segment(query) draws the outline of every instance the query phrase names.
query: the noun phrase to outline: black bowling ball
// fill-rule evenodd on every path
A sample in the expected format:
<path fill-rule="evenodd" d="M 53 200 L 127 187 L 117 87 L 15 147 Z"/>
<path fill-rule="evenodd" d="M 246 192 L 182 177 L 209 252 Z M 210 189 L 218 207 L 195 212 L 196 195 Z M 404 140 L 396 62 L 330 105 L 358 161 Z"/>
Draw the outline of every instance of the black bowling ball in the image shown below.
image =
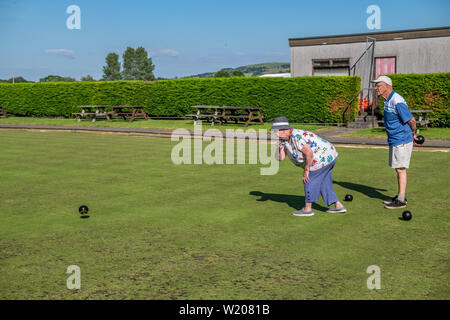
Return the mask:
<path fill-rule="evenodd" d="M 407 210 L 403 212 L 402 215 L 403 220 L 408 221 L 412 219 L 412 215 L 410 211 Z"/>
<path fill-rule="evenodd" d="M 425 142 L 425 138 L 421 135 L 417 136 L 415 141 L 416 143 L 421 145 Z"/>
<path fill-rule="evenodd" d="M 87 206 L 85 205 L 83 205 L 79 207 L 79 213 L 83 216 L 87 214 L 89 210 Z"/>
<path fill-rule="evenodd" d="M 350 194 L 346 194 L 348 195 L 345 195 L 344 201 L 352 201 L 353 200 L 353 196 Z"/>

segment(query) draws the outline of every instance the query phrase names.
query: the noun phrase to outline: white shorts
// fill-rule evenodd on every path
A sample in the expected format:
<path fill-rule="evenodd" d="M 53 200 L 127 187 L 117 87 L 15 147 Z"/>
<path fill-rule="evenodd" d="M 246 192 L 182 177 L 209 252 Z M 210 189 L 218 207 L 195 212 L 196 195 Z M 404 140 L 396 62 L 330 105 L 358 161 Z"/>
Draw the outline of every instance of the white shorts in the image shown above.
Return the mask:
<path fill-rule="evenodd" d="M 413 142 L 408 143 L 395 146 L 390 146 L 389 149 L 389 166 L 393 168 L 409 168 L 410 161 L 413 147 Z"/>

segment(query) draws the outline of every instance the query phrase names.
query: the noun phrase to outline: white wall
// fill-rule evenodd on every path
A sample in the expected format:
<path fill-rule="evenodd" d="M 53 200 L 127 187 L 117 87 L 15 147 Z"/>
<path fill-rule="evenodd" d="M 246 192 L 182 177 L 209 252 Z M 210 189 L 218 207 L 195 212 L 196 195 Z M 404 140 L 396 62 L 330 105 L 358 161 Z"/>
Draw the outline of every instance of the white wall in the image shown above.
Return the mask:
<path fill-rule="evenodd" d="M 397 57 L 397 73 L 407 74 L 408 73 L 425 73 L 450 72 L 450 37 L 438 37 L 436 38 L 429 38 L 383 41 L 376 42 L 375 53 L 375 57 L 388 57 L 393 56 Z M 365 43 L 355 43 L 311 46 L 295 47 L 291 47 L 291 71 L 292 77 L 307 76 L 312 76 L 312 59 L 319 59 L 342 58 L 350 58 L 350 67 L 356 61 L 367 47 Z"/>

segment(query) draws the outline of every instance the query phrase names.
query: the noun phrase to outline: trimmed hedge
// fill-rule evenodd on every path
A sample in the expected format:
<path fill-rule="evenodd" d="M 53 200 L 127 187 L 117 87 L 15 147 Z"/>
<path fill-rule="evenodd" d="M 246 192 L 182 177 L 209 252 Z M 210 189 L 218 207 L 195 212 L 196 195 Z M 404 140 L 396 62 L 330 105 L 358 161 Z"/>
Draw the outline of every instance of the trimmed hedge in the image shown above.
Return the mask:
<path fill-rule="evenodd" d="M 401 95 L 406 101 L 410 110 L 428 109 L 435 111 L 428 116 L 436 118 L 439 120 L 433 122 L 433 125 L 448 127 L 450 126 L 450 102 L 449 98 L 450 84 L 450 73 L 436 73 L 432 74 L 401 74 L 389 75 L 393 82 L 393 89 Z"/>
<path fill-rule="evenodd" d="M 342 114 L 345 104 L 358 93 L 360 86 L 360 77 L 314 77 L 282 78 L 233 77 L 229 78 L 195 79 L 182 79 L 151 82 L 135 81 L 78 82 L 72 83 L 44 83 L 0 84 L 0 104 L 11 113 L 24 116 L 58 116 L 71 117 L 73 112 L 79 112 L 78 105 L 143 105 L 148 113 L 153 116 L 183 116 L 194 111 L 190 106 L 201 105 L 260 106 L 267 122 L 280 115 L 288 117 L 291 122 L 328 123 L 342 122 Z"/>

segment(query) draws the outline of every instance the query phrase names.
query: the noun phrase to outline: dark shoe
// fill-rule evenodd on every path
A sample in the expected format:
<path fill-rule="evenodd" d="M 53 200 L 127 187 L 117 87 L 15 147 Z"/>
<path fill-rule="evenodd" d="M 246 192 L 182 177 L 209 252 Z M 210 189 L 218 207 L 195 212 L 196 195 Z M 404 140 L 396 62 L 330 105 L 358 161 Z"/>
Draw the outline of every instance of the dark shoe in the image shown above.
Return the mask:
<path fill-rule="evenodd" d="M 406 202 L 402 202 L 397 199 L 396 199 L 390 203 L 386 205 L 385 204 L 385 208 L 390 209 L 394 209 L 405 208 L 406 206 Z"/>
<path fill-rule="evenodd" d="M 395 197 L 390 200 L 386 200 L 382 202 L 385 204 L 389 204 L 393 202 L 398 199 L 398 195 L 395 196 Z M 407 203 L 407 199 L 405 196 L 405 203 Z"/>

